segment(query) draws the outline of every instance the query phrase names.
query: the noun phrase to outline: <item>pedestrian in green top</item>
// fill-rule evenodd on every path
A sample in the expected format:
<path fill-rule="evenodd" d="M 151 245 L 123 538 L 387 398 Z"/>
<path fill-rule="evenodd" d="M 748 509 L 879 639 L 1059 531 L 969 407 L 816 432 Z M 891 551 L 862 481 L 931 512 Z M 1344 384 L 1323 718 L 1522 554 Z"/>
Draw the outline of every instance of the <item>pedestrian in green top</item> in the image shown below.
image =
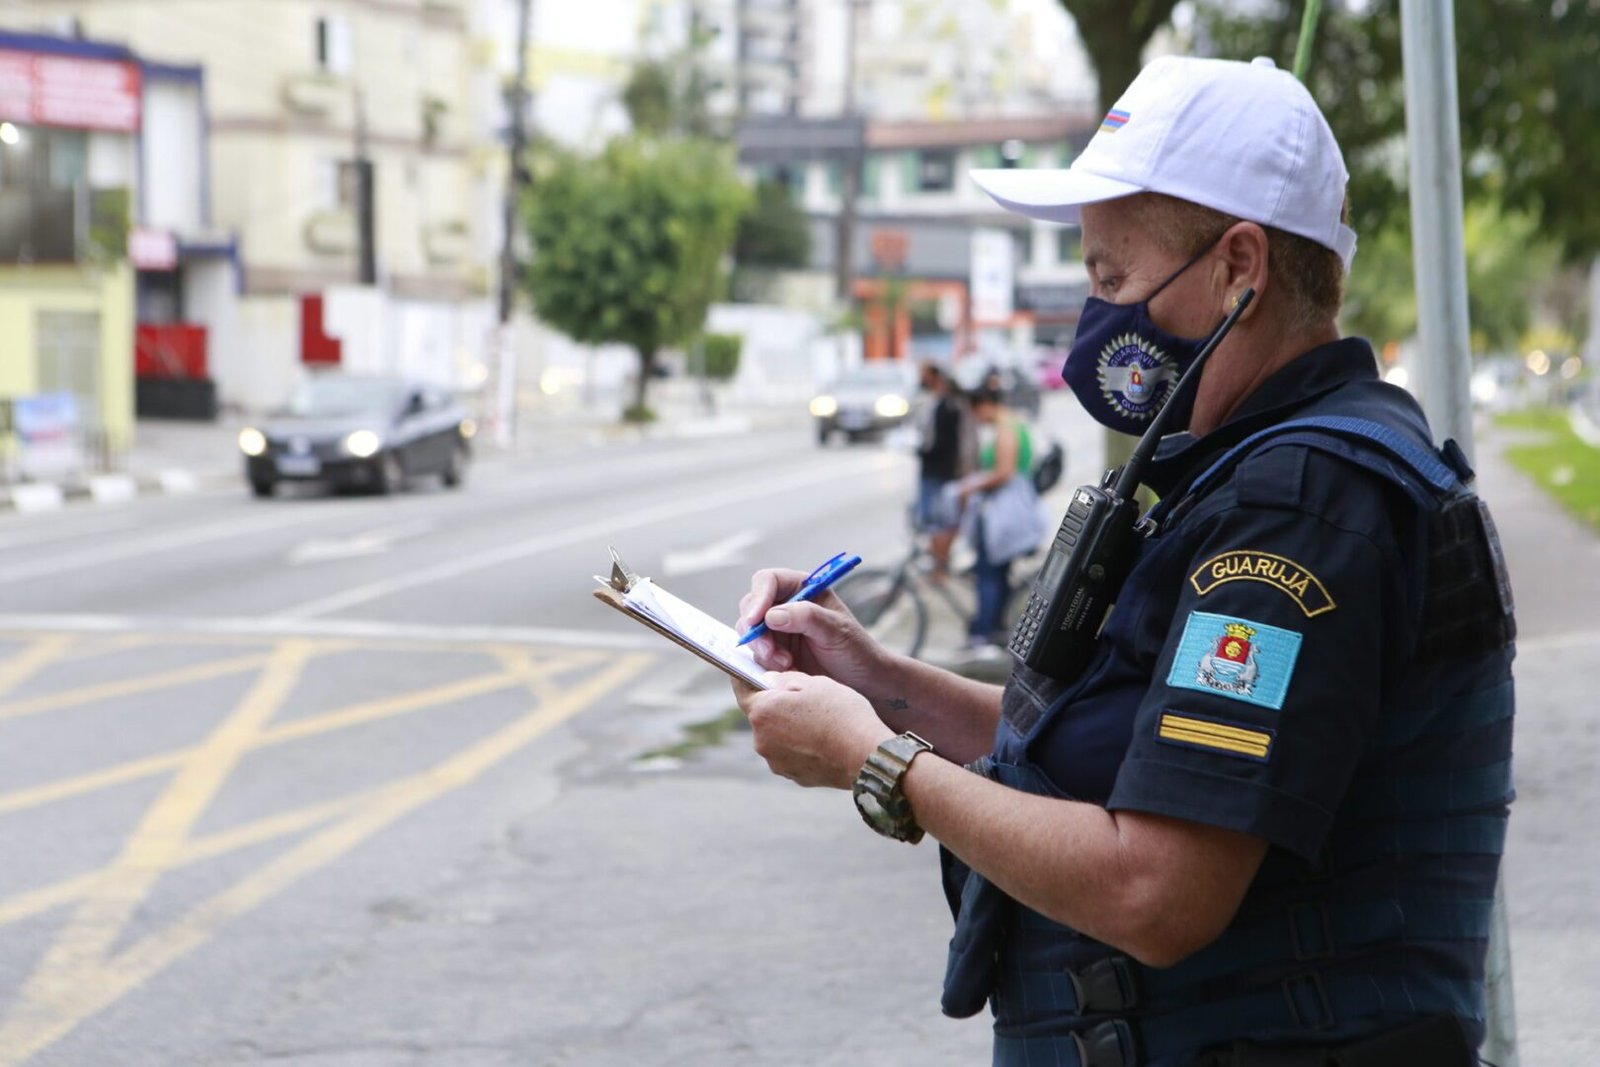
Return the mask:
<path fill-rule="evenodd" d="M 1004 641 L 1004 609 L 1010 598 L 1009 576 L 1012 560 L 1034 547 L 1029 545 L 1020 550 L 996 545 L 996 530 L 985 528 L 999 519 L 993 508 L 982 506 L 1002 492 L 1018 497 L 1018 506 L 1036 509 L 1036 499 L 1027 480 L 1033 462 L 1033 447 L 1027 425 L 1003 404 L 1000 391 L 987 382 L 972 393 L 969 404 L 982 436 L 979 457 L 979 470 L 961 481 L 957 494 L 966 520 L 964 528 L 976 552 L 974 575 L 977 608 L 968 626 L 968 647 L 976 649 Z"/>

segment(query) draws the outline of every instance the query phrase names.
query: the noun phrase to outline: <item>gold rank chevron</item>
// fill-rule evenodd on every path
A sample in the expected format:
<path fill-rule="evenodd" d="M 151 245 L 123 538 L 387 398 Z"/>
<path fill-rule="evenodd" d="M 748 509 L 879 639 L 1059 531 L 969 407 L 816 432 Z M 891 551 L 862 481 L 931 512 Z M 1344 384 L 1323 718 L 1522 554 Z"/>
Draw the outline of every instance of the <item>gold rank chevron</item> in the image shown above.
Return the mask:
<path fill-rule="evenodd" d="M 1267 758 L 1272 742 L 1272 735 L 1266 732 L 1239 727 L 1209 720 L 1164 713 L 1159 721 L 1157 733 L 1161 739 L 1241 754 L 1263 760 Z"/>

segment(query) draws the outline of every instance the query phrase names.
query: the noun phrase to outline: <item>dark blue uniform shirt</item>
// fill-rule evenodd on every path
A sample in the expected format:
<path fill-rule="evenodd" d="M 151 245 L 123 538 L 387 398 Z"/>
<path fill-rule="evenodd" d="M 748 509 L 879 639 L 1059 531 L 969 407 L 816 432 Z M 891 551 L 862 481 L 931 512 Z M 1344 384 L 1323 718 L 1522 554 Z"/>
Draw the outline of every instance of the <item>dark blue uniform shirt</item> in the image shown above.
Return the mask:
<path fill-rule="evenodd" d="M 1372 349 L 1360 339 L 1320 346 L 1289 363 L 1250 395 L 1226 425 L 1200 439 L 1178 434 L 1163 442 L 1146 482 L 1171 503 L 1138 557 L 1083 676 L 1063 685 L 1019 667 L 1006 690 L 994 756 L 1002 780 L 1120 810 L 1159 814 L 1251 834 L 1272 846 L 1228 933 L 1172 972 L 1145 972 L 1150 994 L 1120 1017 L 1148 1022 L 1152 1039 L 1181 1051 L 1186 1027 L 1202 1048 L 1215 1017 L 1256 1005 L 1269 1013 L 1234 1036 L 1291 1043 L 1354 1037 L 1420 1014 L 1455 1013 L 1479 1037 L 1483 948 L 1510 792 L 1510 613 L 1494 608 L 1495 586 L 1481 566 L 1463 586 L 1462 610 L 1491 621 L 1481 648 L 1422 648 L 1423 634 L 1454 610 L 1438 508 L 1422 505 L 1391 478 L 1315 446 L 1284 444 L 1251 452 L 1211 490 L 1189 497 L 1187 487 L 1216 459 L 1257 430 L 1309 416 L 1349 416 L 1376 422 L 1430 448 L 1426 421 L 1410 395 L 1379 380 Z M 999 1036 L 1068 1032 L 1107 1017 L 1075 1008 L 1059 976 L 1113 950 L 1012 903 L 1014 918 L 957 929 L 945 1010 L 971 1011 L 990 942 L 1000 965 L 993 998 Z M 1460 539 L 1474 566 L 1493 551 L 1482 534 Z M 1209 1000 L 1223 1010 L 1190 1017 L 1160 1014 Z M 1273 1022 L 1273 1006 L 1301 997 L 1285 1023 Z"/>

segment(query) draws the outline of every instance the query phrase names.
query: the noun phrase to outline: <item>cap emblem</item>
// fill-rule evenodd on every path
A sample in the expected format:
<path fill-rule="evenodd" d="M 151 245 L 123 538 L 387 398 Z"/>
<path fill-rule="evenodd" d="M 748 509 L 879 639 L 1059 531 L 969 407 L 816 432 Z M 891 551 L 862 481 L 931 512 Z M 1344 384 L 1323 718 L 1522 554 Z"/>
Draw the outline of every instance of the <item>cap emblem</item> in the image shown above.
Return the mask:
<path fill-rule="evenodd" d="M 1107 112 L 1100 128 L 1103 131 L 1115 132 L 1121 128 L 1129 121 L 1130 112 L 1114 109 Z"/>

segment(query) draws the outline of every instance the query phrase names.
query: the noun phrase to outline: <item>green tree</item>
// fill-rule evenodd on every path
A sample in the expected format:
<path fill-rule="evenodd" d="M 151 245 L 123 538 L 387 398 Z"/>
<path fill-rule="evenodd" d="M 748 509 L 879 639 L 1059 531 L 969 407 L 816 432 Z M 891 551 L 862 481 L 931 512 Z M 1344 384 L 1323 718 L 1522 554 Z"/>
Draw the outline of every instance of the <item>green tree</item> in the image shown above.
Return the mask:
<path fill-rule="evenodd" d="M 1469 301 L 1475 348 L 1509 348 L 1528 325 L 1529 307 L 1561 267 L 1600 254 L 1600 213 L 1593 208 L 1593 190 L 1600 181 L 1600 126 L 1585 117 L 1600 109 L 1600 79 L 1593 74 L 1600 55 L 1600 7 L 1592 3 L 1524 0 L 1482 0 L 1456 7 L 1456 25 Z M 1362 239 L 1346 322 L 1378 339 L 1406 336 L 1415 327 L 1405 146 L 1404 88 L 1397 0 L 1372 0 L 1354 14 L 1346 1 L 1326 5 L 1314 42 L 1307 84 L 1334 129 L 1349 165 L 1352 220 Z M 1285 60 L 1293 51 L 1305 0 L 1280 0 L 1245 17 L 1221 0 L 1208 0 L 1198 13 L 1200 51 L 1241 60 L 1261 53 Z"/>
<path fill-rule="evenodd" d="M 1178 0 L 1060 0 L 1061 5 L 1073 19 L 1096 75 L 1098 104 L 1101 111 L 1108 111 L 1142 68 L 1144 50 L 1155 33 L 1168 23 Z M 1134 438 L 1108 429 L 1106 433 L 1106 458 L 1108 465 L 1116 465 L 1126 461 L 1132 454 Z"/>
<path fill-rule="evenodd" d="M 757 183 L 750 210 L 741 218 L 734 248 L 735 258 L 740 266 L 799 268 L 808 265 L 811 248 L 811 238 L 807 216 L 796 202 L 787 183 L 769 179 Z"/>
<path fill-rule="evenodd" d="M 630 138 L 614 140 L 598 157 L 586 158 L 555 150 L 545 160 L 525 208 L 526 223 L 537 253 L 527 271 L 527 285 L 541 317 L 576 341 L 589 344 L 620 343 L 633 347 L 639 358 L 638 379 L 629 418 L 648 419 L 647 390 L 660 350 L 684 343 L 699 332 L 722 279 L 723 263 L 748 196 L 725 149 L 695 140 L 654 141 Z"/>
<path fill-rule="evenodd" d="M 684 48 L 665 57 L 641 61 L 632 68 L 621 98 L 635 133 L 659 137 L 678 135 L 699 138 L 713 138 L 719 136 L 718 124 L 711 113 L 710 95 L 720 84 L 707 74 L 707 50 L 715 35 L 697 25 Z"/>
<path fill-rule="evenodd" d="M 651 136 L 662 136 L 671 132 L 677 121 L 679 102 L 677 85 L 673 68 L 664 62 L 646 61 L 638 64 L 633 68 L 622 93 L 623 104 L 635 133 Z"/>
<path fill-rule="evenodd" d="M 1143 66 L 1143 51 L 1155 33 L 1167 24 L 1179 0 L 1060 0 L 1061 4 L 1073 19 L 1096 74 L 1099 107 L 1108 111 Z"/>

